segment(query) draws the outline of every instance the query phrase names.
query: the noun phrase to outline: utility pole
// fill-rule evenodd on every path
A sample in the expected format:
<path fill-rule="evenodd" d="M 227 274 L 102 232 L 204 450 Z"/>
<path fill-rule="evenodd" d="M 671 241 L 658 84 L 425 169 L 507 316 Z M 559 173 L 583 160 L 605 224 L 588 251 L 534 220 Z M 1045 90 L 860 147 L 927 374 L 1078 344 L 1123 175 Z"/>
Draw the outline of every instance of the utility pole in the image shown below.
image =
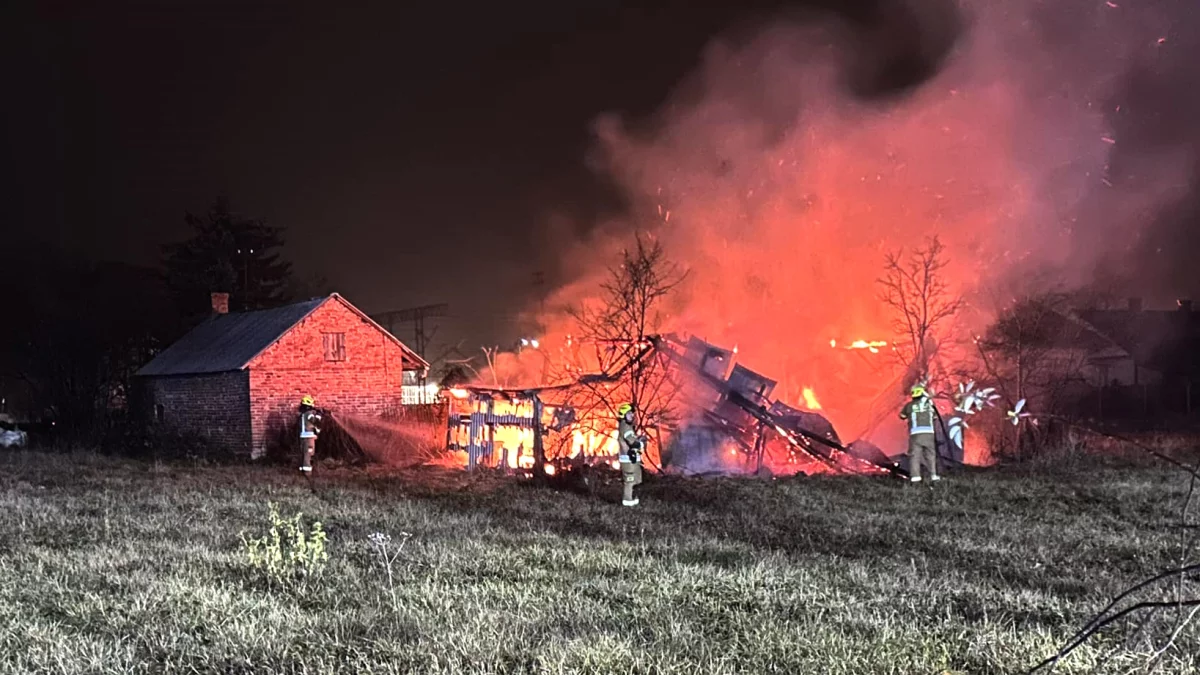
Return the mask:
<path fill-rule="evenodd" d="M 443 317 L 447 315 L 448 305 L 441 303 L 385 312 L 375 315 L 372 319 L 387 326 L 389 332 L 395 335 L 395 325 L 399 323 L 412 322 L 414 331 L 414 339 L 413 348 L 421 358 L 426 358 L 426 350 L 432 337 L 436 332 L 436 327 L 431 331 L 427 332 L 425 328 L 425 320 L 429 318 Z M 421 400 L 425 403 L 425 375 L 423 372 L 418 379 Z"/>
<path fill-rule="evenodd" d="M 447 315 L 448 305 L 443 303 L 416 307 L 380 313 L 372 318 L 378 322 L 387 325 L 389 332 L 395 334 L 395 323 L 413 322 L 414 338 L 413 348 L 421 357 L 425 359 L 425 352 L 431 339 L 436 332 L 436 328 L 432 331 L 427 333 L 425 329 L 425 319 L 430 318 L 443 317 Z"/>

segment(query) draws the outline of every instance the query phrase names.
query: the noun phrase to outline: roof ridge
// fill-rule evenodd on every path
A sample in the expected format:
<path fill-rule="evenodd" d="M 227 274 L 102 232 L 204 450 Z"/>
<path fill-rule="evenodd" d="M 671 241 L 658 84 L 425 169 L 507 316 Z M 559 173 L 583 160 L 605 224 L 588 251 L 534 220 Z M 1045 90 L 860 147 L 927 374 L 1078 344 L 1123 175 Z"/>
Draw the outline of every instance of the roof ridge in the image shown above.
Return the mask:
<path fill-rule="evenodd" d="M 224 314 L 208 318 L 194 327 L 158 354 L 136 373 L 140 376 L 213 374 L 241 370 L 266 347 L 272 344 L 331 297 L 327 296 L 260 310 Z"/>
<path fill-rule="evenodd" d="M 222 316 L 242 316 L 275 311 L 314 302 L 322 302 L 339 294 L 333 293 L 326 296 L 315 296 L 309 299 L 296 301 L 276 306 L 235 312 L 229 312 L 224 314 L 216 315 L 210 318 L 219 318 Z"/>
<path fill-rule="evenodd" d="M 136 373 L 141 376 L 197 375 L 231 372 L 243 370 L 315 312 L 331 300 L 336 300 L 353 314 L 368 323 L 403 350 L 405 361 L 426 369 L 430 366 L 423 358 L 338 293 L 328 295 L 266 309 L 224 314 L 209 318 L 197 325 L 157 355 Z"/>

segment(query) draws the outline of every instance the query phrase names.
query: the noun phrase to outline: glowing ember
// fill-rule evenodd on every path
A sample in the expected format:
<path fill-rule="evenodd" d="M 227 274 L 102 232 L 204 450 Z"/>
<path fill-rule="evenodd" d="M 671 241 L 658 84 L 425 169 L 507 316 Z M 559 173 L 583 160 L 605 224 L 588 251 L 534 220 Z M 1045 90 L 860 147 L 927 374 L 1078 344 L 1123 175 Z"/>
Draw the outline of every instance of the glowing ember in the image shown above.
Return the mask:
<path fill-rule="evenodd" d="M 545 473 L 550 476 L 555 475 L 556 471 L 556 467 L 552 464 L 545 464 L 544 467 Z"/>
<path fill-rule="evenodd" d="M 805 387 L 802 392 L 805 407 L 810 410 L 820 410 L 822 407 L 817 398 L 812 388 Z"/>
<path fill-rule="evenodd" d="M 873 353 L 878 353 L 881 348 L 889 346 L 887 341 L 869 341 L 860 339 L 854 341 L 843 348 L 849 350 L 867 350 Z M 836 340 L 830 340 L 831 347 L 836 348 L 837 346 Z"/>

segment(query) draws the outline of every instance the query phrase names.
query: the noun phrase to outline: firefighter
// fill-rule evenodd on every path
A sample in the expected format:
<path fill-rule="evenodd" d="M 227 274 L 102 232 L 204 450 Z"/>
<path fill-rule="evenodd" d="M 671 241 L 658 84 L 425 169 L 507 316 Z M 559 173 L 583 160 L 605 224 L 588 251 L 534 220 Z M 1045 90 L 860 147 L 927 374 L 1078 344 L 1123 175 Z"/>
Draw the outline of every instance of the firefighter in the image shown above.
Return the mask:
<path fill-rule="evenodd" d="M 300 416 L 299 433 L 302 457 L 301 472 L 310 473 L 312 469 L 311 462 L 315 452 L 315 446 L 317 438 L 321 431 L 320 426 L 322 417 L 316 407 L 312 396 L 306 395 L 302 398 L 299 408 Z"/>
<path fill-rule="evenodd" d="M 939 481 L 935 440 L 934 421 L 936 412 L 932 401 L 927 395 L 925 388 L 921 385 L 914 385 L 911 390 L 911 399 L 900 412 L 900 418 L 907 421 L 909 429 L 909 447 L 910 464 L 909 469 L 911 483 L 922 482 L 922 466 L 926 466 L 930 481 Z"/>
<path fill-rule="evenodd" d="M 633 488 L 642 482 L 642 476 L 641 455 L 644 449 L 645 439 L 638 436 L 635 430 L 635 413 L 632 405 L 627 403 L 618 406 L 618 438 L 620 450 L 619 460 L 623 481 L 623 505 L 630 507 L 639 505 L 639 500 L 633 497 Z"/>

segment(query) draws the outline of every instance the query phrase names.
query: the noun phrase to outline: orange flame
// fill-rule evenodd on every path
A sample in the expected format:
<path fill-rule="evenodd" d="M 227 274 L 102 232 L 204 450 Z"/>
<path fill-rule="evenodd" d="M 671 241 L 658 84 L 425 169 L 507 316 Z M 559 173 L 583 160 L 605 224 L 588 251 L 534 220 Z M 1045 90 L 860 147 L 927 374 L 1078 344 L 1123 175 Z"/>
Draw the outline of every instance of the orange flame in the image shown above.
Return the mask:
<path fill-rule="evenodd" d="M 805 387 L 802 392 L 805 407 L 810 410 L 820 410 L 822 407 L 817 398 L 812 388 Z"/>
<path fill-rule="evenodd" d="M 535 464 L 533 428 L 501 422 L 494 424 L 483 424 L 475 430 L 476 436 L 472 442 L 470 426 L 455 426 L 450 443 L 461 451 L 473 442 L 478 446 L 491 447 L 490 454 L 485 451 L 479 459 L 482 465 L 520 470 L 532 470 Z M 568 431 L 547 435 L 544 448 L 546 461 L 550 461 L 580 457 L 607 460 L 618 455 L 619 447 L 615 420 L 587 419 Z M 527 399 L 467 400 L 454 392 L 468 394 L 467 390 L 448 390 L 456 400 L 452 400 L 451 416 L 466 416 L 478 414 L 508 417 L 529 418 L 534 412 L 533 402 Z M 455 463 L 464 467 L 468 461 L 467 452 L 455 453 Z M 543 411 L 543 425 L 547 424 L 554 413 L 554 406 L 547 406 Z M 555 475 L 557 468 L 550 464 L 545 464 L 544 469 L 548 475 Z"/>
<path fill-rule="evenodd" d="M 888 342 L 884 341 L 870 341 L 858 339 L 843 347 L 848 350 L 867 350 L 873 353 L 879 353 L 880 349 L 888 346 Z M 831 340 L 829 345 L 833 348 L 837 348 L 837 340 Z"/>

